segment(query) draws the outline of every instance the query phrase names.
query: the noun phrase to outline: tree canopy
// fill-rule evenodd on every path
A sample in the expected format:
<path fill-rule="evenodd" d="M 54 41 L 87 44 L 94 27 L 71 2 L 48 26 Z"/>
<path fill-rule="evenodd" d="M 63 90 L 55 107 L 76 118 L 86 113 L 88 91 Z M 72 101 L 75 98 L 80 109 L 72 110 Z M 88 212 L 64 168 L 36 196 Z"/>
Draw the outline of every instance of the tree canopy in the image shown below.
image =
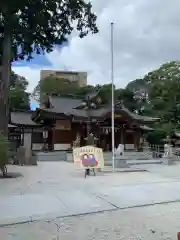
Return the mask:
<path fill-rule="evenodd" d="M 78 89 L 78 85 L 76 81 L 72 82 L 67 79 L 58 78 L 58 77 L 51 75 L 53 76 L 49 76 L 44 79 L 41 79 L 38 83 L 33 92 L 32 95 L 36 100 L 41 101 L 42 99 L 45 95 L 58 94 L 72 94 Z"/>
<path fill-rule="evenodd" d="M 92 7 L 91 3 L 84 0 L 70 0 L 66 1 L 62 0 L 20 0 L 16 1 L 12 0 L 0 0 L 0 65 L 2 65 L 2 72 L 0 82 L 0 131 L 4 136 L 8 136 L 8 124 L 9 116 L 8 114 L 9 110 L 8 108 L 10 79 L 11 71 L 11 62 L 20 59 L 25 59 L 30 60 L 33 53 L 40 54 L 51 52 L 53 49 L 54 45 L 58 45 L 67 40 L 68 35 L 72 33 L 73 29 L 76 29 L 81 39 L 90 32 L 97 33 L 98 31 L 96 24 L 96 16 L 92 11 Z"/>
<path fill-rule="evenodd" d="M 11 70 L 10 83 L 10 89 L 17 88 L 21 88 L 22 90 L 26 90 L 28 85 L 28 82 L 25 77 L 20 76 L 14 72 L 12 71 Z"/>
<path fill-rule="evenodd" d="M 28 81 L 23 77 L 16 74 L 12 71 L 11 73 L 10 84 L 10 110 L 16 109 L 23 110 L 29 110 L 30 108 L 30 100 L 29 98 L 30 94 L 25 91 L 27 91 Z"/>
<path fill-rule="evenodd" d="M 68 35 L 70 35 L 74 29 L 76 29 L 81 39 L 90 32 L 94 34 L 98 32 L 96 24 L 96 16 L 92 11 L 92 7 L 91 3 L 84 0 L 70 0 L 66 1 L 62 0 L 37 0 L 20 0 L 17 2 L 13 0 L 2 0 L 0 3 L 0 63 L 2 66 L 2 75 L 0 83 L 0 131 L 7 135 L 8 131 L 8 104 L 9 90 L 10 72 L 11 62 L 20 59 L 25 59 L 30 60 L 33 53 L 40 54 L 51 52 L 54 46 L 61 44 L 67 40 Z"/>
<path fill-rule="evenodd" d="M 33 52 L 40 54 L 52 51 L 55 44 L 61 44 L 67 40 L 67 36 L 70 35 L 74 28 L 78 31 L 80 39 L 85 36 L 90 32 L 95 33 L 99 32 L 96 26 L 96 15 L 92 11 L 92 7 L 91 3 L 83 0 L 71 0 L 67 1 L 59 0 L 37 0 L 20 0 L 16 2 L 13 0 L 8 0 L 6 1 L 2 0 L 0 3 L 0 15 L 1 19 L 0 24 L 0 52 L 2 56 L 2 44 L 6 31 L 11 35 L 13 50 L 12 59 L 16 60 L 19 59 L 31 59 Z"/>
<path fill-rule="evenodd" d="M 78 82 L 73 82 L 66 79 L 62 79 L 58 78 L 55 76 L 51 75 L 51 76 L 39 81 L 33 92 L 32 96 L 35 97 L 37 101 L 41 101 L 43 96 L 50 95 L 54 93 L 57 94 L 70 94 L 78 96 L 85 97 L 88 93 L 92 93 L 94 91 L 99 90 L 99 95 L 102 99 L 102 103 L 107 103 L 111 101 L 112 91 L 112 85 L 110 84 L 98 85 L 95 86 L 89 85 L 81 87 L 76 83 Z M 133 111 L 137 109 L 137 101 L 134 97 L 134 93 L 128 89 L 116 89 L 114 85 L 115 91 L 115 99 L 119 100 L 123 100 L 124 105 L 130 110 Z"/>
<path fill-rule="evenodd" d="M 128 88 L 133 90 L 135 95 L 144 96 L 146 97 L 142 104 L 142 107 L 148 115 L 159 117 L 160 121 L 158 127 L 169 135 L 172 131 L 176 129 L 180 129 L 179 121 L 180 121 L 180 61 L 172 61 L 166 63 L 162 65 L 157 69 L 148 73 L 143 79 L 138 79 L 129 83 L 127 86 Z"/>

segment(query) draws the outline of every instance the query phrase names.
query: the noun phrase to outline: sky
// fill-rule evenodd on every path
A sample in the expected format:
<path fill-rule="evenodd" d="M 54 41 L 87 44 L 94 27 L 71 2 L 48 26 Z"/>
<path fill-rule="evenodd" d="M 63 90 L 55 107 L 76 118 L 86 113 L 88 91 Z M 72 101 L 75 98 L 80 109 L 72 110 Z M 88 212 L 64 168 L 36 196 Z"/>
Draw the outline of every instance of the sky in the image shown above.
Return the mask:
<path fill-rule="evenodd" d="M 29 86 L 28 91 L 32 91 L 39 81 L 41 69 L 88 71 L 88 84 L 103 84 L 111 82 L 110 33 L 110 23 L 114 21 L 114 73 L 115 83 L 117 87 L 125 87 L 129 81 L 142 77 L 147 73 L 165 62 L 173 60 L 180 60 L 180 0 L 169 0 L 92 0 L 93 9 L 97 15 L 97 24 L 99 28 L 99 33 L 95 35 L 90 34 L 86 37 L 82 39 L 78 38 L 76 33 L 72 34 L 69 43 L 55 49 L 52 53 L 42 56 L 35 56 L 34 60 L 30 62 L 18 62 L 13 65 L 13 69 L 16 73 L 25 77 L 29 82 Z"/>

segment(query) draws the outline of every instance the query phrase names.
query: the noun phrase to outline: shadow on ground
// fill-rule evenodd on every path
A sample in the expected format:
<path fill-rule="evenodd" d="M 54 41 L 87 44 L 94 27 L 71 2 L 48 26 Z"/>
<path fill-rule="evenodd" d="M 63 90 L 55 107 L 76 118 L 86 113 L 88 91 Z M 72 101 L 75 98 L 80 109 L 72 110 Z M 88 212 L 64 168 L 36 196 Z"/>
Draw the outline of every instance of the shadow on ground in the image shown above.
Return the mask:
<path fill-rule="evenodd" d="M 7 179 L 11 178 L 14 178 L 23 177 L 23 175 L 21 173 L 17 172 L 8 172 L 7 176 L 3 176 L 1 172 L 0 175 L 0 179 L 4 179 L 9 178 Z"/>

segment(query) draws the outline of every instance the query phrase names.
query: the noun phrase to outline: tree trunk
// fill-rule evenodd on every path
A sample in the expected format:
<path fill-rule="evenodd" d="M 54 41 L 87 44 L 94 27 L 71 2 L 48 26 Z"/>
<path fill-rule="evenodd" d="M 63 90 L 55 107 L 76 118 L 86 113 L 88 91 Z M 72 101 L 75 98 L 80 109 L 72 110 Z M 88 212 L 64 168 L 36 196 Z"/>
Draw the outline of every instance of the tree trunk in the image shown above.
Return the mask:
<path fill-rule="evenodd" d="M 0 78 L 0 132 L 6 137 L 8 137 L 8 132 L 9 112 L 9 84 L 11 65 L 11 57 L 12 47 L 11 38 L 11 34 L 8 30 L 10 30 L 7 28 L 9 27 L 5 27 L 3 43 L 3 48 L 2 46 L 3 51 L 2 56 L 2 65 L 0 71 L 1 71 Z"/>

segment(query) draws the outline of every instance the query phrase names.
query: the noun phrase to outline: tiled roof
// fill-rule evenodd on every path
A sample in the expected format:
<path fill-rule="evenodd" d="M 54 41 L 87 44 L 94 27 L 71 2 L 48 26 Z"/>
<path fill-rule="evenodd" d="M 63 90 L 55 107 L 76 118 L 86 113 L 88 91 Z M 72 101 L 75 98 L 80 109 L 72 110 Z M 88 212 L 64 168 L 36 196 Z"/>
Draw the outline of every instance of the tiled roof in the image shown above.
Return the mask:
<path fill-rule="evenodd" d="M 16 128 L 16 126 L 11 124 L 8 124 L 8 128 Z"/>
<path fill-rule="evenodd" d="M 69 115 L 82 116 L 86 117 L 86 111 L 83 109 L 75 109 L 80 106 L 82 102 L 82 99 L 76 98 L 62 97 L 58 97 L 52 96 L 48 98 L 52 106 L 52 108 L 46 110 L 49 112 L 60 113 L 64 113 L 65 115 Z"/>
<path fill-rule="evenodd" d="M 32 113 L 30 112 L 11 112 L 11 123 L 15 125 L 28 125 L 33 126 L 37 125 L 36 123 L 31 120 Z"/>
<path fill-rule="evenodd" d="M 48 112 L 57 113 L 62 113 L 68 116 L 68 115 L 72 115 L 78 117 L 87 117 L 87 111 L 84 109 L 77 109 L 82 103 L 82 99 L 78 98 L 67 97 L 51 96 L 49 98 L 52 108 L 46 109 L 42 109 Z M 146 116 L 139 115 L 134 113 L 130 111 L 122 105 L 123 106 L 114 110 L 122 112 L 123 114 L 123 112 L 130 117 L 135 120 L 147 122 L 158 121 L 159 119 Z M 93 109 L 89 110 L 89 113 L 91 117 L 101 117 L 105 116 L 108 112 L 111 112 L 111 104 L 108 104 L 108 105 L 100 107 L 97 109 Z"/>
<path fill-rule="evenodd" d="M 145 125 L 141 125 L 140 128 L 141 129 L 147 131 L 153 131 L 156 130 L 152 128 Z"/>
<path fill-rule="evenodd" d="M 180 132 L 174 132 L 174 135 L 179 138 L 180 138 Z"/>
<path fill-rule="evenodd" d="M 122 111 L 126 112 L 129 116 L 136 120 L 140 120 L 148 122 L 151 121 L 158 121 L 159 119 L 160 118 L 156 118 L 140 115 L 136 114 L 130 111 L 126 108 L 122 108 Z"/>

